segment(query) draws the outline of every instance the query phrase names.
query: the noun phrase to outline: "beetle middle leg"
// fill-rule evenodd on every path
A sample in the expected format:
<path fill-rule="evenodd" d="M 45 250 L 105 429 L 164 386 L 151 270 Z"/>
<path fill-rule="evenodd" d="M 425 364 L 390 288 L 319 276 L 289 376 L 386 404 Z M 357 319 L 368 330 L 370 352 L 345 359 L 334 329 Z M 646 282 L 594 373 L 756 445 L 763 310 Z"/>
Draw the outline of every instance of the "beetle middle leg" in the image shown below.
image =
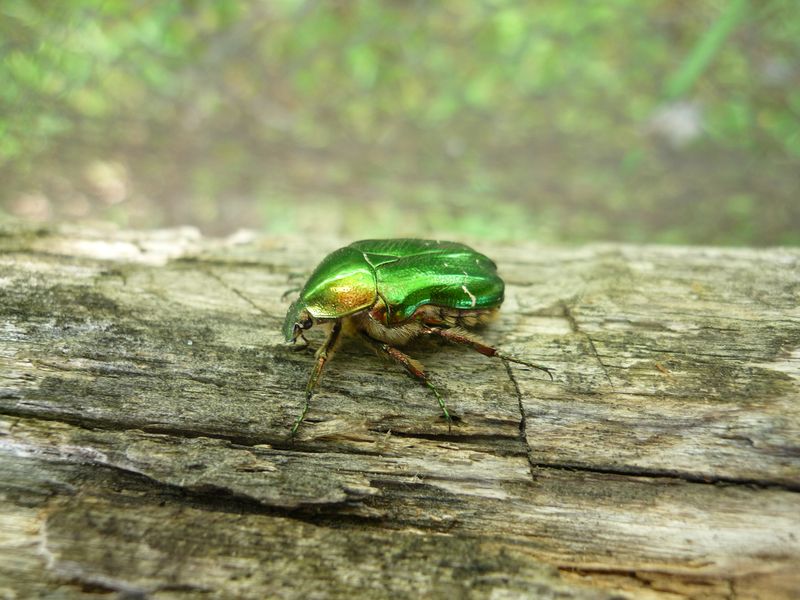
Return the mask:
<path fill-rule="evenodd" d="M 485 343 L 477 336 L 457 327 L 452 328 L 426 327 L 419 332 L 428 335 L 436 335 L 449 341 L 457 344 L 469 346 L 478 352 L 486 356 L 492 357 L 496 357 L 543 371 L 547 373 L 551 380 L 553 380 L 552 369 L 545 366 L 523 360 L 507 354 Z"/>
<path fill-rule="evenodd" d="M 316 352 L 315 357 L 315 363 L 308 381 L 305 391 L 305 398 L 303 410 L 300 415 L 295 421 L 291 430 L 291 435 L 294 436 L 300 424 L 305 417 L 308 411 L 311 398 L 327 361 L 331 356 L 338 340 L 342 329 L 342 325 L 341 321 L 335 321 L 326 339 Z"/>
<path fill-rule="evenodd" d="M 448 424 L 448 429 L 450 429 L 452 422 L 452 418 L 437 388 L 430 382 L 422 364 L 418 361 L 410 357 L 398 349 L 383 342 L 375 339 L 363 332 L 359 332 L 361 340 L 380 355 L 392 360 L 400 365 L 413 377 L 432 390 L 436 397 L 443 414 Z"/>
<path fill-rule="evenodd" d="M 298 292 L 303 288 L 299 286 L 294 286 L 294 287 L 287 289 L 281 296 L 281 301 L 283 301 L 289 296 L 294 293 Z"/>

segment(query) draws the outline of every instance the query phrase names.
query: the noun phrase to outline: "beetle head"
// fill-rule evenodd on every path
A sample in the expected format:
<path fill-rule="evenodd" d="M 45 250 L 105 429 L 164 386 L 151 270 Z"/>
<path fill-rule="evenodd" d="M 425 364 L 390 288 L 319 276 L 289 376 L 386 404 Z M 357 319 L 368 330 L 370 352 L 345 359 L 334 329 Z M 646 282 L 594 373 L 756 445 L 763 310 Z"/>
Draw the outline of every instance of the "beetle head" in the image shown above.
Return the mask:
<path fill-rule="evenodd" d="M 305 304 L 298 300 L 289 307 L 283 326 L 283 333 L 287 342 L 295 342 L 297 337 L 301 337 L 303 332 L 313 326 L 314 321 Z"/>

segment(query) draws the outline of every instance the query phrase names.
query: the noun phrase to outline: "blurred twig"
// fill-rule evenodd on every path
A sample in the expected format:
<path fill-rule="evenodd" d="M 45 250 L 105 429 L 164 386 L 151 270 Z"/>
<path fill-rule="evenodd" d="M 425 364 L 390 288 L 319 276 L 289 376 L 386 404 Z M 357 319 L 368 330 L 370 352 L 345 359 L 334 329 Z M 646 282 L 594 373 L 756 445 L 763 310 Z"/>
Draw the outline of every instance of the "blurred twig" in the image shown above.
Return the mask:
<path fill-rule="evenodd" d="M 742 20 L 748 9 L 749 0 L 731 0 L 726 9 L 698 41 L 684 60 L 679 69 L 666 82 L 664 93 L 666 101 L 673 101 L 686 95 L 710 64 L 731 33 Z"/>

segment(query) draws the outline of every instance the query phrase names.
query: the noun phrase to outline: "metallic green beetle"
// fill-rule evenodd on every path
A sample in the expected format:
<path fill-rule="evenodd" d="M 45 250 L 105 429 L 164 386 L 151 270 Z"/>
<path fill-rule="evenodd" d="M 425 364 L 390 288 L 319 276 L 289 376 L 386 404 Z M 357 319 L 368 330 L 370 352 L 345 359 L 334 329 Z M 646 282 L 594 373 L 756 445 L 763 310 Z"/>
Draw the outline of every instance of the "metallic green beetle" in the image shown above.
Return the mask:
<path fill-rule="evenodd" d="M 487 356 L 494 356 L 544 371 L 553 379 L 550 368 L 507 355 L 488 345 L 462 328 L 486 323 L 504 300 L 504 281 L 498 276 L 495 262 L 465 245 L 453 242 L 415 239 L 359 240 L 330 254 L 316 268 L 302 289 L 299 298 L 289 307 L 283 326 L 286 341 L 294 343 L 299 337 L 306 341 L 302 333 L 317 324 L 328 327 L 327 338 L 315 354 L 315 363 L 307 384 L 304 407 L 292 428 L 293 435 L 306 415 L 312 395 L 326 363 L 331 357 L 342 332 L 357 336 L 377 353 L 400 364 L 407 372 L 432 390 L 449 424 L 451 417 L 439 393 L 429 380 L 423 366 L 396 348 L 421 335 L 435 335 L 454 343 L 466 345 Z"/>

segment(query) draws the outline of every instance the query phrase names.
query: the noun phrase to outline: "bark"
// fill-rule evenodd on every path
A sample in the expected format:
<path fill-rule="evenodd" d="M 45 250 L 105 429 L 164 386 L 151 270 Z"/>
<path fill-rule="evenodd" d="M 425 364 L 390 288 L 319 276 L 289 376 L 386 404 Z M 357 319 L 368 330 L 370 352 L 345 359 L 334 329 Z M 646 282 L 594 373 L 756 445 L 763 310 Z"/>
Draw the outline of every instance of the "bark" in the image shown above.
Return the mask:
<path fill-rule="evenodd" d="M 204 239 L 191 229 L 141 233 L 61 228 L 55 231 L 7 228 L 0 240 L 0 598 L 52 597 L 255 598 L 443 597 L 628 598 L 790 598 L 800 585 L 800 251 L 605 245 L 568 248 L 481 243 L 476 247 L 495 259 L 507 284 L 506 303 L 482 336 L 507 352 L 554 368 L 554 382 L 542 373 L 433 340 L 412 345 L 406 351 L 426 366 L 457 421 L 449 430 L 431 391 L 355 343 L 345 342 L 328 368 L 296 440 L 288 436 L 313 362 L 310 351 L 294 351 L 281 340 L 280 325 L 289 303 L 280 297 L 343 240 L 260 237 L 243 233 L 224 240 Z"/>

